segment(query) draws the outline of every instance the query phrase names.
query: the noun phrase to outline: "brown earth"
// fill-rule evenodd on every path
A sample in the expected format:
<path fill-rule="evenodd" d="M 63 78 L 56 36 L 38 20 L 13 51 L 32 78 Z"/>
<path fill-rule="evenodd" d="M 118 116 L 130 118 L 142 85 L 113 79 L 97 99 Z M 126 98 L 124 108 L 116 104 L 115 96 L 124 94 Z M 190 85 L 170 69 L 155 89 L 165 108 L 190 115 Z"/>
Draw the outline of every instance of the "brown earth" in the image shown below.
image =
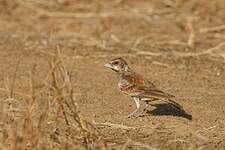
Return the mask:
<path fill-rule="evenodd" d="M 96 1 L 92 0 L 76 1 L 63 0 L 35 1 L 19 0 L 15 1 L 5 0 L 0 0 L 0 78 L 1 112 L 0 119 L 1 149 L 136 149 L 162 149 L 175 150 L 180 149 L 213 150 L 211 149 L 225 150 L 225 45 L 224 40 L 225 0 L 220 0 L 209 1 L 205 0 L 172 0 L 158 1 L 132 0 Z M 117 85 L 117 75 L 103 67 L 104 63 L 116 57 L 124 57 L 136 71 L 144 75 L 161 89 L 175 95 L 177 100 L 184 108 L 185 112 L 175 110 L 166 104 L 158 103 L 148 107 L 147 115 L 142 117 L 127 118 L 126 115 L 134 109 L 134 104 L 131 98 L 119 92 Z M 66 68 L 73 71 L 71 82 L 80 117 L 90 123 L 91 129 L 84 130 L 78 130 L 81 136 L 72 132 L 76 125 L 72 123 L 66 124 L 62 112 L 66 112 L 67 117 L 71 115 L 63 102 L 51 102 L 47 93 L 51 93 L 52 83 L 47 81 L 43 88 L 39 84 L 47 79 L 49 71 L 49 61 L 57 57 L 56 50 L 60 51 L 60 59 Z M 36 90 L 35 103 L 31 103 L 26 96 Z M 64 111 L 56 112 L 59 106 L 65 106 Z M 47 99 L 49 107 L 46 112 L 44 103 Z M 34 73 L 31 72 L 34 65 L 36 69 Z M 29 81 L 34 78 L 35 83 Z M 97 140 L 93 137 L 97 136 Z"/>

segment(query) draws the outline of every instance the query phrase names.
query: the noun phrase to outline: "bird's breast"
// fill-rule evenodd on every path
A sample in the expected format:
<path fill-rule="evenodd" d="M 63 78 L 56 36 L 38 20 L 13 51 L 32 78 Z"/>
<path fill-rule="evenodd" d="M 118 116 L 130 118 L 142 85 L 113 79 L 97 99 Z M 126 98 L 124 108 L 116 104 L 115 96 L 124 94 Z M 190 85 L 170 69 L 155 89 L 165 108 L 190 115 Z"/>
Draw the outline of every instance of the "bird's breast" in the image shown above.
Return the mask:
<path fill-rule="evenodd" d="M 131 84 L 127 84 L 123 83 L 119 82 L 121 83 L 118 83 L 118 86 L 121 92 L 128 94 L 128 95 L 134 91 L 135 91 L 135 85 Z"/>

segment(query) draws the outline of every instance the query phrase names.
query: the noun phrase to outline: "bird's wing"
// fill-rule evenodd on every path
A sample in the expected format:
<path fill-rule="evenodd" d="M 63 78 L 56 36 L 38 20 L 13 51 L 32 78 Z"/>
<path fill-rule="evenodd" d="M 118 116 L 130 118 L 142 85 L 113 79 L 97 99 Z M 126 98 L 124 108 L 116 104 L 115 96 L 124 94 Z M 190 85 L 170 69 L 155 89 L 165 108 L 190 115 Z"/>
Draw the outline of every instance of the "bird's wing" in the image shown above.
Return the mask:
<path fill-rule="evenodd" d="M 136 88 L 137 91 L 139 91 L 139 96 L 142 97 L 156 98 L 158 99 L 162 98 L 167 99 L 170 99 L 176 97 L 172 95 L 162 91 L 156 88 L 152 88 L 139 86 L 139 87 Z"/>
<path fill-rule="evenodd" d="M 155 99 L 156 100 L 162 100 L 168 102 L 173 105 L 176 109 L 182 110 L 183 108 L 180 104 L 173 100 L 172 100 L 175 96 L 164 92 L 160 90 L 156 89 L 152 89 L 139 87 L 139 94 L 135 96 L 141 97 L 146 99 L 144 100 L 146 101 L 150 101 Z M 151 99 L 148 99 L 149 98 Z"/>
<path fill-rule="evenodd" d="M 145 98 L 145 101 L 154 100 L 154 99 L 159 100 L 163 100 L 168 102 L 178 109 L 183 109 L 183 107 L 179 104 L 176 102 L 172 100 L 175 96 L 172 95 L 167 93 L 160 90 L 151 82 L 145 79 L 141 76 L 136 74 L 132 74 L 124 76 L 124 79 L 126 83 L 124 87 L 122 87 L 121 91 L 133 97 L 136 97 Z"/>
<path fill-rule="evenodd" d="M 124 75 L 123 78 L 128 84 L 126 85 L 124 89 L 125 89 L 126 93 L 131 93 L 128 95 L 136 96 L 153 98 L 162 99 L 160 98 L 169 99 L 174 97 L 176 97 L 172 95 L 164 92 L 158 89 L 157 88 L 153 83 L 145 79 L 145 78 L 138 74 L 135 73 L 133 74 Z"/>

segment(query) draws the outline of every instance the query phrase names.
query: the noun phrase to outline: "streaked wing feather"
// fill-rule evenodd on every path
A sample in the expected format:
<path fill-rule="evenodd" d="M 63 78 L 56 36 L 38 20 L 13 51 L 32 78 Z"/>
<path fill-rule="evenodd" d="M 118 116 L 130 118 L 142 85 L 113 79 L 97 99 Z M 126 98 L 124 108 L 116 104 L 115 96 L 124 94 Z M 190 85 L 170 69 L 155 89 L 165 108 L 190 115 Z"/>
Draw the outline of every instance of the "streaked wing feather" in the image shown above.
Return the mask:
<path fill-rule="evenodd" d="M 176 97 L 172 95 L 164 92 L 158 89 L 157 88 L 153 83 L 145 79 L 140 75 L 136 74 L 127 74 L 129 75 L 125 75 L 122 77 L 123 79 L 121 83 L 120 90 L 125 93 L 133 97 L 147 98 L 146 100 L 156 99 L 160 100 L 167 101 L 179 109 L 182 109 L 182 106 L 176 102 L 170 99 Z"/>
<path fill-rule="evenodd" d="M 140 91 L 140 95 L 141 97 L 145 97 L 160 98 L 164 98 L 168 99 L 176 97 L 174 96 L 169 94 L 155 88 L 147 88 L 139 87 L 138 90 Z"/>
<path fill-rule="evenodd" d="M 154 98 L 162 98 L 166 99 L 173 98 L 174 96 L 164 92 L 156 88 L 156 86 L 151 82 L 143 78 L 141 75 L 137 74 L 127 74 L 122 77 L 127 83 L 121 88 L 121 91 L 128 93 L 130 94 L 128 95 L 135 96 L 145 97 Z"/>

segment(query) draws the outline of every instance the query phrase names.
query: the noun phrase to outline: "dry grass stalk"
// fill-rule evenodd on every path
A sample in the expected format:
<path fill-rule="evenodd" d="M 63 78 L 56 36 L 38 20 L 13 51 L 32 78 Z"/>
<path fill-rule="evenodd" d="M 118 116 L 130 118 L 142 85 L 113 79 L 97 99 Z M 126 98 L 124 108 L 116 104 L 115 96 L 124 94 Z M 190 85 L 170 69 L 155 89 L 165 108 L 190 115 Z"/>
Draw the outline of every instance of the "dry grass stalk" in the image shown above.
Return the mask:
<path fill-rule="evenodd" d="M 9 97 L 12 98 L 13 96 L 14 88 L 16 79 L 17 73 L 19 67 L 20 61 L 20 59 L 19 59 L 16 64 L 15 72 L 14 73 L 12 81 L 10 88 L 10 92 Z"/>
<path fill-rule="evenodd" d="M 208 28 L 204 28 L 200 29 L 200 31 L 198 32 L 203 33 L 214 32 L 218 32 L 224 30 L 225 30 L 225 25 L 219 25 L 221 26 L 217 26 Z"/>
<path fill-rule="evenodd" d="M 97 126 L 111 127 L 112 128 L 119 129 L 128 130 L 132 130 L 137 129 L 135 127 L 131 127 L 121 124 L 116 124 L 108 122 L 102 123 L 98 123 L 94 122 L 93 124 Z"/>
<path fill-rule="evenodd" d="M 193 23 L 195 19 L 194 17 L 187 17 L 187 26 L 189 30 L 190 34 L 189 33 L 188 43 L 187 41 L 188 46 L 193 47 L 195 46 L 196 32 L 194 30 Z"/>
<path fill-rule="evenodd" d="M 129 139 L 124 145 L 122 149 L 125 150 L 126 150 L 128 146 L 135 146 L 149 150 L 158 150 L 156 148 L 152 147 L 147 144 L 142 143 L 140 142 L 134 141 Z"/>
<path fill-rule="evenodd" d="M 198 56 L 210 54 L 211 55 L 216 55 L 212 53 L 214 53 L 214 51 L 222 49 L 220 48 L 224 46 L 225 46 L 225 42 L 223 42 L 219 44 L 214 47 L 213 47 L 201 52 L 174 52 L 174 54 L 180 57 L 197 57 Z"/>
<path fill-rule="evenodd" d="M 129 138 L 126 143 L 125 143 L 121 149 L 122 150 L 126 150 L 129 145 L 131 141 Z"/>
<path fill-rule="evenodd" d="M 57 101 L 58 105 L 60 106 L 59 109 L 63 114 L 65 119 L 65 121 L 71 133 L 74 129 L 73 128 L 74 123 L 76 124 L 76 128 L 78 128 L 74 130 L 79 130 L 79 132 L 81 132 L 82 139 L 84 140 L 85 146 L 87 149 L 94 141 L 98 141 L 100 140 L 103 144 L 104 142 L 103 141 L 98 138 L 100 138 L 99 133 L 95 131 L 94 126 L 88 122 L 82 119 L 78 110 L 77 105 L 74 98 L 74 93 L 71 81 L 71 72 L 67 71 L 67 70 L 64 63 L 62 58 L 63 58 L 59 49 L 58 50 L 55 56 L 51 62 L 50 64 L 50 68 L 55 68 L 53 69 L 49 69 L 53 71 L 52 72 L 51 74 L 52 78 L 51 85 L 52 89 L 53 99 Z M 72 118 L 69 118 L 67 114 L 71 114 Z M 65 95 L 69 95 L 66 98 Z"/>
<path fill-rule="evenodd" d="M 49 63 L 49 71 L 44 80 L 36 78 L 37 66 L 35 63 L 29 72 L 29 94 L 19 93 L 9 88 L 18 85 L 8 86 L 8 80 L 5 80 L 6 88 L 1 88 L 4 92 L 13 93 L 7 99 L 1 100 L 2 106 L 0 118 L 0 125 L 6 134 L 2 135 L 5 140 L 0 142 L 0 148 L 17 150 L 28 149 L 50 149 L 54 144 L 54 147 L 62 148 L 63 145 L 68 145 L 71 147 L 75 147 L 89 149 L 94 147 L 100 149 L 107 149 L 107 145 L 100 134 L 92 124 L 82 119 L 76 101 L 72 83 L 72 69 L 68 70 L 59 49 L 56 52 Z M 7 103 L 12 103 L 12 105 L 9 109 Z M 12 120 L 9 124 L 6 124 L 7 120 Z M 44 85 L 37 89 L 40 83 Z M 16 78 L 13 78 L 13 82 L 15 83 Z M 63 114 L 64 120 L 60 119 Z M 11 146 L 8 146 L 10 142 Z M 14 72 L 14 77 L 16 77 Z"/>
<path fill-rule="evenodd" d="M 35 5 L 37 5 L 34 1 L 22 0 L 17 0 L 18 4 L 19 4 L 22 6 L 30 9 L 37 12 L 38 14 L 43 15 L 50 17 L 61 18 L 78 18 L 85 19 L 96 18 L 100 18 L 119 17 L 124 17 L 129 18 L 131 15 L 131 13 L 133 17 L 142 18 L 146 20 L 147 21 L 151 21 L 151 18 L 148 16 L 149 12 L 152 14 L 152 8 L 147 8 L 145 9 L 149 10 L 144 13 L 140 10 L 136 9 L 130 9 L 129 12 L 125 11 L 120 11 L 96 12 L 84 13 L 74 12 L 76 13 L 70 12 L 63 12 L 57 11 L 59 12 L 53 12 L 49 11 Z M 163 13 L 160 11 L 156 12 L 154 13 Z"/>
<path fill-rule="evenodd" d="M 39 14 L 44 15 L 49 17 L 66 18 L 88 18 L 86 19 L 91 18 L 104 18 L 118 16 L 122 13 L 112 12 L 96 13 L 95 12 L 91 13 L 73 13 L 65 12 L 67 13 L 63 12 L 51 12 L 36 6 L 34 6 L 36 5 L 31 3 L 33 2 L 29 2 L 25 0 L 17 0 L 21 5 L 31 9 L 34 11 L 38 12 Z M 129 14 L 124 14 L 127 15 Z"/>

